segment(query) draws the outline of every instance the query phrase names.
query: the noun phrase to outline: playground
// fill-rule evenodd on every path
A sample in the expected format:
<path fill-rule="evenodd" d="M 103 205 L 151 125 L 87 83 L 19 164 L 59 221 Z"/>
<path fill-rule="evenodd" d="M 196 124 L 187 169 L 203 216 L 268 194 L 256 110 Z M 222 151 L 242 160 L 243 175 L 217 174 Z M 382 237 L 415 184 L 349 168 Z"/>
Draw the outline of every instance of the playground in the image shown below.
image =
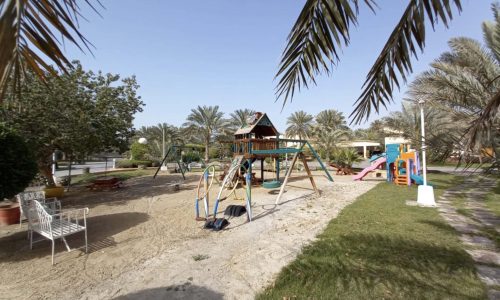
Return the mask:
<path fill-rule="evenodd" d="M 334 176 L 334 187 L 322 171 L 313 171 L 315 181 L 322 194 L 318 198 L 308 179 L 306 171 L 294 172 L 282 197 L 280 205 L 276 206 L 276 191 L 258 187 L 252 187 L 253 220 L 249 224 L 245 216 L 229 218 L 230 223 L 224 231 L 214 232 L 203 228 L 203 222 L 194 221 L 193 201 L 200 173 L 187 173 L 185 181 L 180 174 L 160 174 L 154 181 L 150 175 L 126 180 L 123 188 L 102 192 L 88 190 L 84 186 L 76 188 L 63 198 L 63 207 L 69 209 L 87 206 L 91 209 L 88 219 L 89 254 L 77 249 L 66 253 L 63 243 L 56 243 L 56 265 L 50 266 L 50 243 L 46 241 L 35 243 L 33 250 L 29 250 L 25 226 L 21 230 L 17 224 L 0 228 L 0 267 L 10 272 L 2 272 L 0 280 L 4 283 L 3 298 L 110 298 L 129 295 L 143 297 L 195 297 L 206 294 L 205 286 L 230 299 L 244 296 L 249 298 L 269 284 L 280 269 L 295 258 L 303 246 L 310 243 L 315 237 L 340 210 L 376 185 L 377 181 L 354 182 L 347 176 Z M 70 236 L 67 241 L 74 249 L 83 246 L 83 238 L 79 236 Z M 231 204 L 244 204 L 244 200 L 230 199 L 221 203 L 221 208 Z M 180 182 L 179 191 L 171 187 Z M 210 199 L 215 199 L 217 193 L 214 189 Z"/>

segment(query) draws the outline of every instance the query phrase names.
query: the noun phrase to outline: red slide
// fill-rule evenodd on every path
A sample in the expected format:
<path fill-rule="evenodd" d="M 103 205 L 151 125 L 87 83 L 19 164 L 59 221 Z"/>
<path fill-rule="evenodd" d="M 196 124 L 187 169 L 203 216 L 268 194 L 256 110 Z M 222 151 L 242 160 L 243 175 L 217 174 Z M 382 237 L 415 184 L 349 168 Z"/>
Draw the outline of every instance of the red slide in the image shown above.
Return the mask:
<path fill-rule="evenodd" d="M 354 181 L 359 180 L 361 180 L 367 173 L 376 169 L 382 164 L 386 162 L 386 157 L 381 157 L 374 161 L 374 162 L 372 165 L 362 170 L 362 171 L 355 175 L 353 175 L 353 179 Z"/>

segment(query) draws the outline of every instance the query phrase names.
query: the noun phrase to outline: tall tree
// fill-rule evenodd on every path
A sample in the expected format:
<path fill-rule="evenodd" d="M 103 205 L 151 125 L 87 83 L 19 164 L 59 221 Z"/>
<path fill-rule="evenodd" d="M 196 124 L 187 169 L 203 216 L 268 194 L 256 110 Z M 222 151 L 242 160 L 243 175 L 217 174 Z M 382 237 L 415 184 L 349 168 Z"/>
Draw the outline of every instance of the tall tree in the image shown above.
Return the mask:
<path fill-rule="evenodd" d="M 312 115 L 304 111 L 300 110 L 291 114 L 287 119 L 287 123 L 286 134 L 287 136 L 292 138 L 297 137 L 300 139 L 304 139 L 308 138 L 311 134 L 314 122 L 313 121 L 314 119 Z"/>
<path fill-rule="evenodd" d="M 138 130 L 137 130 L 135 135 L 139 138 L 139 137 L 143 137 L 148 140 L 147 147 L 148 145 L 149 154 L 152 159 L 161 160 L 163 151 L 163 137 L 165 137 L 165 148 L 167 152 L 169 147 L 175 144 L 183 144 L 184 142 L 182 139 L 179 128 L 176 127 L 167 123 L 160 123 L 154 126 L 143 126 Z"/>
<path fill-rule="evenodd" d="M 76 62 L 70 72 L 59 76 L 52 76 L 48 75 L 45 84 L 37 79 L 36 75 L 30 72 L 25 73 L 21 79 L 19 87 L 23 97 L 19 98 L 15 97 L 14 92 L 7 91 L 8 100 L 3 106 L 3 117 L 6 122 L 24 136 L 34 151 L 37 159 L 40 172 L 47 178 L 49 184 L 53 184 L 50 167 L 51 161 L 51 154 L 57 149 L 62 150 L 72 158 L 82 158 L 89 154 L 95 153 L 105 150 L 112 150 L 124 151 L 128 146 L 128 140 L 133 134 L 133 117 L 136 112 L 142 111 L 143 104 L 136 92 L 139 87 L 134 77 L 120 79 L 119 75 L 96 73 L 86 71 Z"/>
<path fill-rule="evenodd" d="M 454 38 L 449 41 L 450 51 L 445 52 L 431 64 L 431 69 L 419 75 L 412 83 L 408 92 L 409 100 L 416 102 L 424 100 L 428 109 L 444 111 L 450 118 L 456 132 L 464 134 L 469 130 L 470 124 L 477 121 L 478 116 L 485 117 L 485 111 L 492 107 L 491 101 L 500 90 L 500 62 L 499 57 L 500 39 L 496 38 L 493 29 L 497 28 L 500 37 L 500 19 L 498 15 L 500 8 L 495 4 L 493 8 L 495 19 L 495 23 L 488 22 L 483 24 L 483 29 L 486 47 L 479 42 L 465 37 Z M 489 116 L 487 122 L 481 122 L 470 131 L 469 140 L 462 140 L 459 144 L 474 143 L 478 145 L 470 150 L 478 151 L 482 147 L 492 147 L 497 151 L 500 133 L 500 124 L 498 115 L 494 114 Z"/>
<path fill-rule="evenodd" d="M 255 112 L 255 111 L 251 109 L 237 109 L 232 114 L 231 112 L 229 121 L 231 125 L 236 130 L 247 125 L 247 120 L 256 113 Z"/>
<path fill-rule="evenodd" d="M 328 109 L 322 111 L 316 115 L 315 120 L 316 122 L 312 130 L 316 145 L 321 151 L 325 153 L 326 159 L 329 160 L 335 148 L 339 142 L 345 140 L 349 135 L 350 131 L 348 127 L 343 113 L 333 109 Z"/>
<path fill-rule="evenodd" d="M 217 134 L 223 131 L 227 127 L 227 123 L 224 119 L 224 113 L 219 110 L 219 106 L 199 106 L 195 109 L 191 109 L 191 113 L 187 116 L 187 122 L 183 125 L 185 126 L 193 128 L 197 130 L 205 145 L 205 162 L 209 162 L 209 147 L 212 140 Z"/>
<path fill-rule="evenodd" d="M 325 130 L 348 130 L 348 128 L 345 117 L 344 117 L 343 113 L 334 109 L 328 109 L 322 111 L 316 115 L 315 119 L 317 126 Z"/>

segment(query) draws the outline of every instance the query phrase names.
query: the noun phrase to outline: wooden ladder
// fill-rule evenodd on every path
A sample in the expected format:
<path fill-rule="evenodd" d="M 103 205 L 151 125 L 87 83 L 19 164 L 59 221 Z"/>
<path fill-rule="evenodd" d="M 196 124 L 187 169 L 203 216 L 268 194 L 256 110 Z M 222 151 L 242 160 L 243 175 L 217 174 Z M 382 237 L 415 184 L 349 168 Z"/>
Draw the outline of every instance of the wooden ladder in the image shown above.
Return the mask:
<path fill-rule="evenodd" d="M 407 182 L 407 175 L 398 175 L 400 176 L 396 176 L 395 180 L 395 184 L 398 185 L 405 185 L 409 184 Z"/>

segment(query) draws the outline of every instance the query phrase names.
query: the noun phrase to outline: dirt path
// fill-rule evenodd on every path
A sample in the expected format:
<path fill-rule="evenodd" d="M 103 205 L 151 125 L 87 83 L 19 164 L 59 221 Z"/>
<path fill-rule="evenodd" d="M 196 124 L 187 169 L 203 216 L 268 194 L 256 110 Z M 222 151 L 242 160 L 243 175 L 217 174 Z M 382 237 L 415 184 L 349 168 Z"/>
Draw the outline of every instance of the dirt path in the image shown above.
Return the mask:
<path fill-rule="evenodd" d="M 375 185 L 376 181 L 354 182 L 348 177 L 335 177 L 336 183 L 331 183 L 319 174 L 315 177 L 322 194 L 320 198 L 314 194 L 307 179 L 297 178 L 291 181 L 280 206 L 273 206 L 276 195 L 273 191 L 257 188 L 252 189 L 254 213 L 254 222 L 246 223 L 246 217 L 232 218 L 226 231 L 214 232 L 202 229 L 202 223 L 193 221 L 194 188 L 198 179 L 196 175 L 189 176 L 179 192 L 167 187 L 169 183 L 181 181 L 177 175 L 165 175 L 154 181 L 149 177 L 129 180 L 123 190 L 104 192 L 73 192 L 64 199 L 63 208 L 90 206 L 91 212 L 88 223 L 89 231 L 90 253 L 86 254 L 78 250 L 67 253 L 61 243 L 56 251 L 56 266 L 50 267 L 50 247 L 47 241 L 38 242 L 31 252 L 28 248 L 25 227 L 13 226 L 0 228 L 0 279 L 3 283 L 0 298 L 83 299 L 137 298 L 180 299 L 252 299 L 255 293 L 271 282 L 276 273 L 296 256 L 302 247 L 310 242 L 340 210 Z M 67 240 L 72 247 L 81 247 L 84 241 L 80 235 Z M 233 200 L 220 206 L 222 211 L 228 204 L 241 204 L 243 201 Z"/>

